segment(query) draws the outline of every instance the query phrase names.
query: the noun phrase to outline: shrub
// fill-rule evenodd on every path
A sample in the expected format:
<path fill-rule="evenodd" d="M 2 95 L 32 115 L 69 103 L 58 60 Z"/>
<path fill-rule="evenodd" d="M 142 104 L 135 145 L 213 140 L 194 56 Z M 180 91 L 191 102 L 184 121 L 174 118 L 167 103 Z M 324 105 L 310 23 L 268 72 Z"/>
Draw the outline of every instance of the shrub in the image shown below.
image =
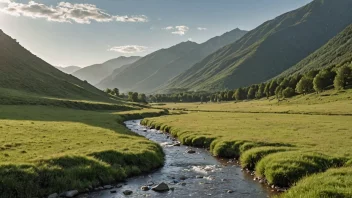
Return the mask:
<path fill-rule="evenodd" d="M 255 166 L 259 160 L 260 160 L 264 157 L 270 154 L 280 152 L 291 150 L 292 150 L 292 148 L 284 147 L 258 147 L 249 150 L 241 154 L 240 161 L 243 168 L 247 168 L 251 170 L 254 170 Z"/>
<path fill-rule="evenodd" d="M 305 198 L 339 198 L 352 197 L 352 192 L 351 188 L 352 184 L 352 167 L 345 168 L 331 169 L 323 173 L 316 174 L 308 177 L 298 182 L 296 186 L 292 187 L 287 193 L 283 194 L 282 198 L 298 198 L 296 197 Z"/>
<path fill-rule="evenodd" d="M 324 171 L 331 167 L 337 166 L 341 166 L 343 164 L 343 160 L 316 153 L 305 152 L 297 151 L 288 151 L 290 152 L 277 153 L 269 155 L 260 160 L 256 167 L 256 174 L 261 177 L 265 177 L 271 185 L 272 184 L 284 187 L 290 186 L 302 178 L 307 175 Z"/>

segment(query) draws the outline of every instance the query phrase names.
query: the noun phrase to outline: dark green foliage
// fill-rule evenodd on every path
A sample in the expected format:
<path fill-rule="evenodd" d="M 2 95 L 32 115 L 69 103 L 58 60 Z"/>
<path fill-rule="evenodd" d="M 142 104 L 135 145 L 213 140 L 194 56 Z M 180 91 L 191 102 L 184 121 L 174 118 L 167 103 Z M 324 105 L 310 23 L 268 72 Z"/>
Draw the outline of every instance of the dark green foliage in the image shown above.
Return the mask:
<path fill-rule="evenodd" d="M 275 91 L 278 86 L 278 84 L 276 80 L 272 80 L 270 83 L 268 93 L 269 91 L 269 96 L 271 96 L 275 95 Z"/>
<path fill-rule="evenodd" d="M 263 83 L 262 82 L 259 86 L 259 87 L 255 95 L 255 98 L 258 99 L 263 98 L 265 93 L 264 91 L 265 89 L 265 84 Z"/>
<path fill-rule="evenodd" d="M 245 92 L 244 88 L 241 88 L 237 89 L 234 95 L 235 95 L 235 98 L 237 101 L 246 99 L 246 90 Z"/>
<path fill-rule="evenodd" d="M 169 87 L 177 87 L 188 88 L 192 90 L 202 90 L 206 91 L 228 89 L 233 89 L 267 81 L 295 65 L 302 60 L 321 47 L 352 23 L 352 0 L 315 0 L 303 7 L 284 14 L 264 23 L 258 27 L 249 32 L 243 37 L 233 44 L 226 46 L 215 52 L 196 64 L 176 78 L 170 83 Z M 351 45 L 350 34 L 341 41 L 344 49 L 338 50 L 335 57 L 348 57 L 352 50 L 345 50 L 346 47 L 351 49 Z M 336 45 L 331 52 L 335 52 L 340 46 Z M 271 90 L 271 95 L 274 95 L 275 88 Z M 326 59 L 328 63 L 332 59 Z"/>
<path fill-rule="evenodd" d="M 314 90 L 319 93 L 320 92 L 321 92 L 327 87 L 333 84 L 333 80 L 336 74 L 330 70 L 328 69 L 323 69 L 316 75 L 313 81 Z"/>
<path fill-rule="evenodd" d="M 346 85 L 347 86 L 349 79 L 350 77 L 351 79 L 351 70 L 350 68 L 346 66 L 343 66 L 337 69 L 337 74 L 334 80 L 334 85 L 335 89 L 345 89 Z"/>
<path fill-rule="evenodd" d="M 256 91 L 257 91 L 255 86 L 253 87 L 254 86 L 250 87 L 249 91 L 248 89 L 247 99 L 254 99 L 255 97 Z"/>
<path fill-rule="evenodd" d="M 113 95 L 118 96 L 119 96 L 119 89 L 118 88 L 114 88 L 112 91 Z"/>
<path fill-rule="evenodd" d="M 294 96 L 295 94 L 295 90 L 293 88 L 289 87 L 285 88 L 282 92 L 282 96 L 285 98 L 289 98 Z"/>
<path fill-rule="evenodd" d="M 106 93 L 111 94 L 112 92 L 112 90 L 108 88 L 105 90 Z"/>
<path fill-rule="evenodd" d="M 304 77 L 302 78 L 301 78 L 299 82 L 298 82 L 296 87 L 296 91 L 301 94 L 306 94 L 311 92 L 313 88 L 313 80 L 312 78 Z"/>

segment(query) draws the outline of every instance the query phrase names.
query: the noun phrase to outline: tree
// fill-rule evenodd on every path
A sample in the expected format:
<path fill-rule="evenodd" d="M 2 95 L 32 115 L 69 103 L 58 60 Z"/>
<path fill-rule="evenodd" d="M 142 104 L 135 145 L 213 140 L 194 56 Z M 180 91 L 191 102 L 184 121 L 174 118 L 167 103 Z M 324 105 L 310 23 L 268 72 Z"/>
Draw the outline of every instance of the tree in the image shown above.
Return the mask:
<path fill-rule="evenodd" d="M 265 95 L 268 99 L 270 96 L 270 90 L 269 89 L 271 82 L 268 82 L 265 87 L 264 92 Z"/>
<path fill-rule="evenodd" d="M 309 78 L 305 76 L 306 77 L 302 77 L 298 83 L 297 82 L 296 90 L 298 93 L 305 94 L 310 93 L 313 88 L 313 79 L 311 78 Z"/>
<path fill-rule="evenodd" d="M 336 74 L 329 69 L 323 69 L 325 70 L 321 70 L 315 77 L 313 81 L 313 86 L 314 90 L 318 93 L 324 90 L 324 88 L 325 88 L 333 84 L 333 81 Z"/>
<path fill-rule="evenodd" d="M 113 94 L 117 96 L 119 96 L 119 89 L 118 88 L 114 88 L 112 91 L 112 95 Z"/>
<path fill-rule="evenodd" d="M 277 81 L 276 80 L 272 80 L 269 87 L 269 92 L 270 96 L 271 96 L 275 95 L 275 91 L 278 85 Z"/>
<path fill-rule="evenodd" d="M 234 95 L 235 95 L 235 99 L 239 101 L 240 100 L 244 100 L 246 96 L 246 93 L 243 88 L 238 88 L 240 89 L 237 89 Z"/>
<path fill-rule="evenodd" d="M 282 92 L 283 88 L 280 84 L 280 86 L 277 86 L 276 90 L 275 88 L 275 95 L 277 99 L 278 99 L 282 97 Z"/>
<path fill-rule="evenodd" d="M 284 89 L 287 87 L 289 87 L 290 83 L 289 79 L 287 78 L 285 78 L 281 81 L 280 86 Z"/>
<path fill-rule="evenodd" d="M 350 68 L 346 66 L 343 66 L 339 68 L 336 73 L 338 73 L 337 74 L 334 80 L 334 85 L 335 89 L 344 89 L 347 85 L 348 76 L 349 77 L 351 73 L 351 69 Z"/>
<path fill-rule="evenodd" d="M 248 90 L 247 98 L 250 99 L 254 99 L 255 98 L 255 94 L 256 90 L 255 87 L 251 86 L 253 87 L 249 87 L 251 88 Z"/>
<path fill-rule="evenodd" d="M 147 101 L 146 95 L 143 93 L 142 94 L 138 94 L 138 101 L 141 102 L 146 103 Z"/>
<path fill-rule="evenodd" d="M 293 88 L 289 87 L 285 88 L 282 92 L 282 96 L 285 98 L 289 98 L 294 96 L 295 94 L 295 92 Z"/>
<path fill-rule="evenodd" d="M 261 84 L 260 84 L 258 89 L 255 95 L 256 99 L 260 99 L 260 98 L 264 97 L 265 84 L 263 83 Z"/>
<path fill-rule="evenodd" d="M 106 93 L 111 94 L 112 90 L 108 88 L 105 90 Z"/>
<path fill-rule="evenodd" d="M 129 92 L 128 95 L 129 95 L 128 98 L 129 100 L 134 102 L 138 102 L 138 93 L 136 92 Z"/>

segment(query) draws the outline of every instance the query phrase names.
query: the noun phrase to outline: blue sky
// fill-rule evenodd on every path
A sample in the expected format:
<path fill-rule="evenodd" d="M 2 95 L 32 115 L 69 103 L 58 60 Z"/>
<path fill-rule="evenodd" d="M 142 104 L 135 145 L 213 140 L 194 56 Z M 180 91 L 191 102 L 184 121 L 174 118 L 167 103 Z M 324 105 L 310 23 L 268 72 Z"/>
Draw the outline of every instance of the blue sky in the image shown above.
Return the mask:
<path fill-rule="evenodd" d="M 94 0 L 76 0 L 72 1 L 44 0 L 25 1 L 21 0 L 0 0 L 0 29 L 19 41 L 23 46 L 52 65 L 61 66 L 77 65 L 81 67 L 102 62 L 122 55 L 129 56 L 134 55 L 143 56 L 159 49 L 169 47 L 183 41 L 191 40 L 199 43 L 236 28 L 251 30 L 266 21 L 274 18 L 279 15 L 307 4 L 312 0 Z"/>

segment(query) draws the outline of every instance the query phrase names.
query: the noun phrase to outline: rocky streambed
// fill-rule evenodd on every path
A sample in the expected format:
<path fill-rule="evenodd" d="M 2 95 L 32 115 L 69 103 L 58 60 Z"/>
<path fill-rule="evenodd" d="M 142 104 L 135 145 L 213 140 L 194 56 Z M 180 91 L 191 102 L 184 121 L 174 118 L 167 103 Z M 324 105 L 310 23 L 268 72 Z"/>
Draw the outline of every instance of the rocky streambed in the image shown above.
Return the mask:
<path fill-rule="evenodd" d="M 163 148 L 165 153 L 165 164 L 161 169 L 149 174 L 128 179 L 126 182 L 106 188 L 103 188 L 89 194 L 82 195 L 79 197 L 100 198 L 139 197 L 173 197 L 177 198 L 188 197 L 249 197 L 258 198 L 271 196 L 271 191 L 266 185 L 253 181 L 253 177 L 248 174 L 241 171 L 241 167 L 237 165 L 234 161 L 226 159 L 217 159 L 204 149 L 193 148 L 181 145 L 173 138 L 163 132 L 140 125 L 140 120 L 125 121 L 126 126 L 132 131 L 149 139 L 160 144 Z"/>

